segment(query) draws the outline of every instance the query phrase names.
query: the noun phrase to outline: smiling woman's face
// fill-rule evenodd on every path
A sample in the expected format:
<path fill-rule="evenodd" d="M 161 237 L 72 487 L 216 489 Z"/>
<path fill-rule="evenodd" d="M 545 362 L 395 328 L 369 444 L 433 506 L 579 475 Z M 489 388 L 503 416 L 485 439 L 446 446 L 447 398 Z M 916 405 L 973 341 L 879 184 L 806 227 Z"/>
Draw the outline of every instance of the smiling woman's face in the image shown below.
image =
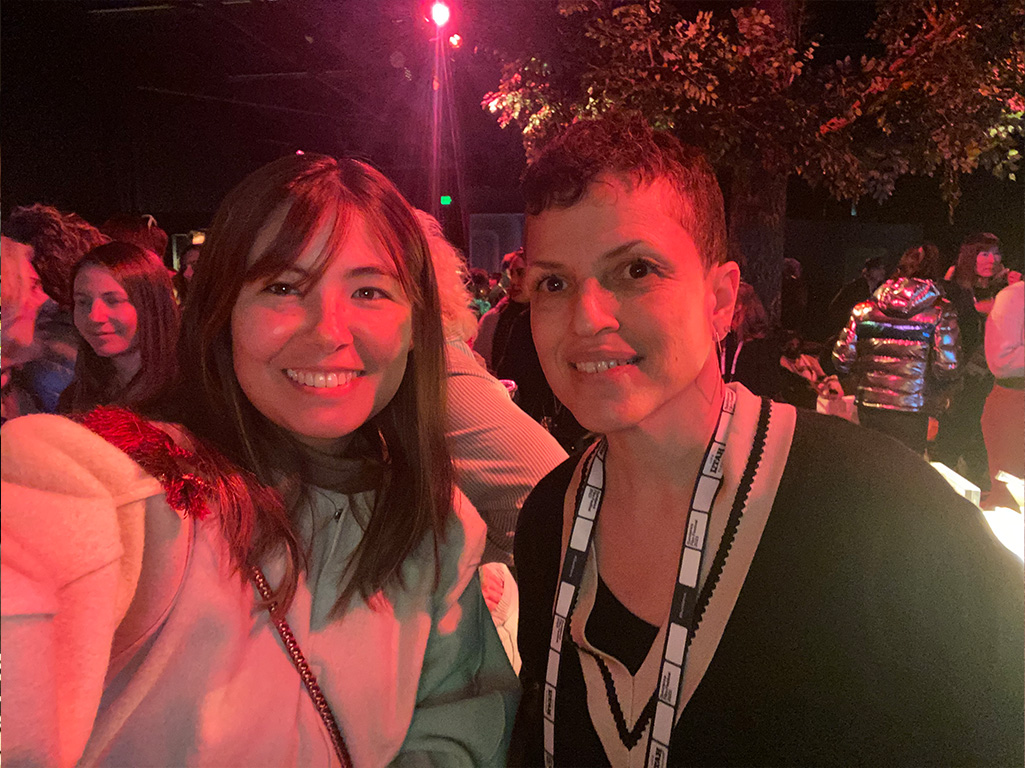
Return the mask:
<path fill-rule="evenodd" d="M 335 452 L 343 448 L 354 431 L 382 411 L 396 393 L 404 377 L 412 339 L 412 306 L 400 283 L 393 260 L 361 216 L 355 216 L 346 235 L 316 282 L 299 287 L 304 277 L 314 270 L 329 239 L 329 228 L 325 225 L 282 274 L 244 284 L 236 302 L 231 317 L 233 362 L 239 385 L 252 404 L 270 421 L 291 433 L 297 440 L 320 450 Z M 272 226 L 258 237 L 248 261 L 252 265 L 278 233 Z"/>
<path fill-rule="evenodd" d="M 706 266 L 687 231 L 667 212 L 670 190 L 662 182 L 634 189 L 610 177 L 593 185 L 579 202 L 567 208 L 551 208 L 527 220 L 528 285 L 531 292 L 531 326 L 540 361 L 554 393 L 587 429 L 607 434 L 660 421 L 669 413 L 683 414 L 705 373 L 719 373 L 713 352 L 716 334 L 728 328 L 737 289 L 737 265 Z"/>
<path fill-rule="evenodd" d="M 108 268 L 94 264 L 87 264 L 80 269 L 74 281 L 74 323 L 79 332 L 99 357 L 111 358 L 135 352 L 138 315 L 125 290 Z"/>

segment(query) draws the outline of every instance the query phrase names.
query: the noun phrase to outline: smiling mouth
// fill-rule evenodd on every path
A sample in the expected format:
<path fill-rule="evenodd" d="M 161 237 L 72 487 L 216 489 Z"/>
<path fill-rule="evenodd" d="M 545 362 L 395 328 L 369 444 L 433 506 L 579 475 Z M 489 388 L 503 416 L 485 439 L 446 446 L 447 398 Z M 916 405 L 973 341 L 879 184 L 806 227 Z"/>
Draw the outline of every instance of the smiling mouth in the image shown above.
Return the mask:
<path fill-rule="evenodd" d="M 345 386 L 355 379 L 366 374 L 361 371 L 326 371 L 287 369 L 283 371 L 291 381 L 302 386 L 316 388 L 335 388 Z"/>
<path fill-rule="evenodd" d="M 614 368 L 627 365 L 634 365 L 640 361 L 639 356 L 622 360 L 592 361 L 575 363 L 571 364 L 576 371 L 587 374 L 602 373 Z"/>

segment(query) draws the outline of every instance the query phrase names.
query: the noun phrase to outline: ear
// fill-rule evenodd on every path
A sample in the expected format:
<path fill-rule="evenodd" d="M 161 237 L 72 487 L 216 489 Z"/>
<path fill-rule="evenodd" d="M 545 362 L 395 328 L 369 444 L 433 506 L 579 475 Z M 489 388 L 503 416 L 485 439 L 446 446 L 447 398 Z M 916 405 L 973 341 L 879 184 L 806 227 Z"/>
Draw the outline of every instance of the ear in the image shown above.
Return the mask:
<path fill-rule="evenodd" d="M 708 302 L 711 318 L 711 325 L 718 338 L 722 338 L 730 329 L 737 297 L 740 280 L 740 269 L 736 262 L 731 261 L 713 266 L 708 272 L 708 283 L 709 287 Z"/>

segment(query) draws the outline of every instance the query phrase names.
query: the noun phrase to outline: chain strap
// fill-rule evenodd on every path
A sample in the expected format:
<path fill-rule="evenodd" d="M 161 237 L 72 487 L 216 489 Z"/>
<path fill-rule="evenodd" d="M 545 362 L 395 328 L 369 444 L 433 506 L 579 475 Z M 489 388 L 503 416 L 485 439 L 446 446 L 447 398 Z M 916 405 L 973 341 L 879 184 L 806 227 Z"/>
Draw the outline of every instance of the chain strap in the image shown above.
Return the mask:
<path fill-rule="evenodd" d="M 321 690 L 314 674 L 305 658 L 289 625 L 284 617 L 275 620 L 272 613 L 272 622 L 277 630 L 305 687 L 327 730 L 342 768 L 352 768 L 352 762 L 343 737 L 331 708 Z M 254 566 L 251 570 L 251 577 L 260 595 L 268 604 L 268 610 L 272 612 L 275 606 L 271 599 L 272 593 L 267 581 L 261 570 Z"/>

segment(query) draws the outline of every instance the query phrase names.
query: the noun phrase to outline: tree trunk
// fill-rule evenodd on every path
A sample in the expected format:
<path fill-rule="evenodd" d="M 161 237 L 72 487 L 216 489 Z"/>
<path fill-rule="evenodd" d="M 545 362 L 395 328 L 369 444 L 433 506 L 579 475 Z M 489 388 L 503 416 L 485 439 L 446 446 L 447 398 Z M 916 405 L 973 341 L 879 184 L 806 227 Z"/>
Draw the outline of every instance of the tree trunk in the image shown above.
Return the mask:
<path fill-rule="evenodd" d="M 729 253 L 741 264 L 743 279 L 752 284 L 764 304 L 772 328 L 778 327 L 781 311 L 781 294 L 788 176 L 786 172 L 766 169 L 757 154 L 755 158 L 733 172 L 728 220 Z M 778 34 L 795 45 L 800 38 L 804 8 L 804 0 L 757 0 L 756 6 L 768 13 Z"/>
<path fill-rule="evenodd" d="M 744 170 L 737 169 L 731 181 L 728 223 L 729 255 L 741 264 L 743 280 L 752 284 L 762 301 L 768 314 L 771 328 L 778 325 L 780 314 L 780 301 L 784 252 L 785 219 L 787 195 L 787 177 L 785 173 L 767 171 L 758 166 Z"/>

